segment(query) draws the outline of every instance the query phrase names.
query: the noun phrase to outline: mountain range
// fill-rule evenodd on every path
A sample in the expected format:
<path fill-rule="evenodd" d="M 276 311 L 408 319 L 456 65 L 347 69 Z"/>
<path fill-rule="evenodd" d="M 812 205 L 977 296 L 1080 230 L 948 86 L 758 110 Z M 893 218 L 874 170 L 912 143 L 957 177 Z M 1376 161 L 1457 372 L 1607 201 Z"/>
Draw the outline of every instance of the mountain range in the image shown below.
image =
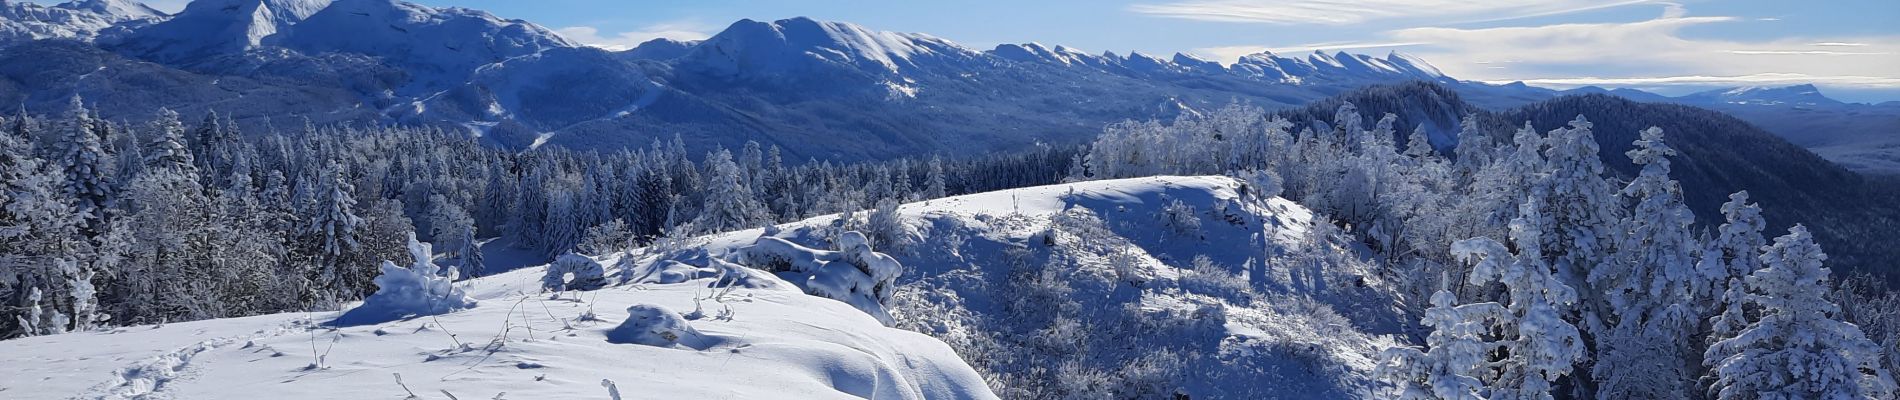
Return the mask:
<path fill-rule="evenodd" d="M 770 21 L 741 20 L 703 41 L 656 40 L 619 52 L 580 45 L 538 25 L 465 8 L 437 8 L 396 0 L 198 0 L 171 16 L 130 0 L 82 0 L 51 6 L 0 1 L 0 106 L 55 113 L 75 94 L 84 97 L 110 119 L 142 120 L 167 107 L 189 116 L 215 110 L 248 127 L 291 124 L 425 124 L 478 136 L 495 145 L 523 149 L 547 144 L 606 150 L 640 146 L 679 135 L 695 153 L 756 141 L 781 147 L 792 160 L 864 160 L 922 153 L 968 155 L 1045 143 L 1075 143 L 1097 134 L 1103 124 L 1129 119 L 1164 119 L 1239 102 L 1275 109 L 1291 108 L 1368 85 L 1420 80 L 1452 87 L 1474 105 L 1497 110 L 1571 94 L 1604 93 L 1639 101 L 1687 104 L 1728 112 L 1854 169 L 1900 171 L 1900 105 L 1846 104 L 1827 98 L 1810 85 L 1781 88 L 1742 88 L 1668 97 L 1630 89 L 1585 88 L 1561 91 L 1514 84 L 1495 85 L 1451 78 L 1420 58 L 1394 52 L 1385 56 L 1320 52 L 1299 56 L 1260 52 L 1227 64 L 1184 54 L 1094 53 L 1035 43 L 1005 44 L 983 51 L 924 34 L 877 31 L 853 24 L 798 18 Z M 1449 147 L 1450 133 L 1433 130 L 1433 143 Z"/>

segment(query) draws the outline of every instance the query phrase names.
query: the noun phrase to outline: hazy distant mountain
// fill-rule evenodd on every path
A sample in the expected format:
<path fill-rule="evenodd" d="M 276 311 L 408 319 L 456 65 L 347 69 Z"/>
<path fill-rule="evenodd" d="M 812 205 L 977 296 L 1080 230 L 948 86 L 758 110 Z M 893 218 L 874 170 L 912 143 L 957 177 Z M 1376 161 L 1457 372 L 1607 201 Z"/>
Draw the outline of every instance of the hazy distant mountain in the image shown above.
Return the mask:
<path fill-rule="evenodd" d="M 250 125 L 309 119 L 317 123 L 424 124 L 484 137 L 498 145 L 521 148 L 543 144 L 609 149 L 639 146 L 680 135 L 695 153 L 754 141 L 782 147 L 790 159 L 874 159 L 925 152 L 971 154 L 1043 143 L 1072 143 L 1095 135 L 1103 124 L 1128 119 L 1169 118 L 1241 101 L 1273 109 L 1297 106 L 1366 85 L 1421 80 L 1448 85 L 1477 107 L 1501 109 L 1571 93 L 1604 93 L 1640 101 L 1683 103 L 1727 111 L 1858 169 L 1880 169 L 1899 164 L 1889 153 L 1900 107 L 1847 104 L 1827 99 L 1811 86 L 1725 90 L 1671 98 L 1628 89 L 1584 88 L 1561 92 L 1518 84 L 1496 85 L 1457 81 L 1417 57 L 1317 52 L 1299 57 L 1260 52 L 1228 65 L 1183 54 L 1162 57 L 1139 53 L 1086 53 L 1066 47 L 1024 42 L 980 50 L 924 34 L 877 31 L 847 23 L 795 18 L 773 21 L 742 20 L 704 41 L 655 40 L 619 53 L 577 45 L 538 25 L 462 8 L 436 8 L 395 0 L 200 0 L 169 16 L 128 0 L 91 0 L 51 6 L 0 1 L 0 54 L 0 106 L 51 112 L 75 93 L 104 103 L 108 117 L 138 119 L 164 107 L 191 112 L 217 108 Z M 1449 145 L 1449 136 L 1434 129 L 1434 143 Z M 36 39 L 71 39 L 88 44 L 60 44 Z"/>

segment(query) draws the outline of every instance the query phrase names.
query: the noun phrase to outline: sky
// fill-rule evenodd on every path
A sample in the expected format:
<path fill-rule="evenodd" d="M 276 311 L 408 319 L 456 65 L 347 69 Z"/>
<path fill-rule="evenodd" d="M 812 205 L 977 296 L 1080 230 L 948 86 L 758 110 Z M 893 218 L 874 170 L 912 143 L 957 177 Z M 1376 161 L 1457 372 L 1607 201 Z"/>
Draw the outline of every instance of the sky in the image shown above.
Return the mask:
<path fill-rule="evenodd" d="M 881 30 L 926 33 L 981 50 L 998 44 L 1036 42 L 1092 51 L 1138 52 L 1165 56 L 1180 52 L 1230 62 L 1242 55 L 1268 50 L 1284 55 L 1323 50 L 1381 55 L 1393 50 L 1421 56 L 1454 78 L 1502 83 L 1520 80 L 1539 87 L 1566 88 L 1588 85 L 1635 88 L 1674 95 L 1720 87 L 1816 83 L 1828 96 L 1845 101 L 1872 102 L 1900 100 L 1900 0 L 1739 1 L 1553 0 L 1020 0 L 898 1 L 838 0 L 412 0 L 426 5 L 469 7 L 550 27 L 576 41 L 607 48 L 625 48 L 653 38 L 704 39 L 739 19 L 772 20 L 801 16 L 854 23 Z M 160 9 L 182 9 L 183 0 L 151 1 Z"/>

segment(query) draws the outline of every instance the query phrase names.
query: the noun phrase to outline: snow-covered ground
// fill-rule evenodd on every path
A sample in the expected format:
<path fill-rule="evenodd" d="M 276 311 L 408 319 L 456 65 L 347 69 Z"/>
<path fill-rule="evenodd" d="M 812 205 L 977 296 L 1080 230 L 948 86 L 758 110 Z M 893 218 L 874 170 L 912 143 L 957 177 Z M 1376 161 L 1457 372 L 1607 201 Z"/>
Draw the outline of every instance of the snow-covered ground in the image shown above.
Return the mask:
<path fill-rule="evenodd" d="M 597 258 L 610 285 L 598 290 L 546 293 L 546 266 L 523 268 L 456 284 L 478 303 L 469 309 L 362 326 L 332 326 L 340 313 L 281 314 L 0 341 L 0 398 L 243 398 L 265 394 L 280 398 L 549 398 L 609 398 L 608 381 L 623 398 L 995 398 L 1257 397 L 1364 397 L 1377 354 L 1404 332 L 1387 286 L 1358 258 L 1363 249 L 1331 237 L 1332 228 L 1295 203 L 1254 194 L 1240 181 L 1223 177 L 1155 177 L 1057 185 L 960 196 L 902 205 L 893 224 L 879 224 L 865 214 L 820 217 L 778 226 L 702 237 Z M 851 231 L 869 233 L 871 251 Z"/>
<path fill-rule="evenodd" d="M 479 304 L 461 312 L 371 325 L 335 328 L 323 326 L 338 313 L 289 314 L 122 328 L 109 331 L 46 336 L 0 342 L 0 399 L 157 398 L 200 399 L 268 397 L 286 399 L 403 398 L 411 392 L 422 398 L 490 399 L 610 398 L 602 380 L 612 381 L 623 398 L 897 398 L 922 399 L 994 398 L 983 381 L 942 342 L 916 333 L 881 326 L 877 320 L 845 304 L 800 293 L 782 282 L 774 288 L 736 289 L 719 300 L 704 300 L 705 317 L 687 323 L 706 338 L 695 347 L 611 343 L 608 336 L 634 305 L 655 305 L 686 314 L 711 294 L 706 280 L 666 285 L 627 285 L 586 292 L 569 292 L 557 301 L 540 291 L 543 268 L 529 268 L 462 283 Z"/>
<path fill-rule="evenodd" d="M 1329 236 L 1336 231 L 1299 205 L 1284 199 L 1254 195 L 1241 182 L 1225 177 L 1154 177 L 1072 183 L 952 197 L 900 206 L 901 235 L 886 235 L 876 246 L 906 266 L 893 299 L 872 313 L 888 313 L 899 327 L 923 332 L 948 342 L 1007 398 L 1153 398 L 1184 394 L 1196 398 L 1347 398 L 1368 396 L 1379 352 L 1396 344 L 1393 335 L 1407 334 L 1389 286 L 1361 259 L 1362 247 Z M 846 221 L 832 215 L 781 225 L 771 236 L 812 249 L 828 249 L 841 231 L 860 230 L 881 236 L 863 212 Z M 743 264 L 764 230 L 755 229 L 696 239 L 685 245 Z M 780 276 L 813 292 L 827 292 L 826 278 L 789 270 Z"/>

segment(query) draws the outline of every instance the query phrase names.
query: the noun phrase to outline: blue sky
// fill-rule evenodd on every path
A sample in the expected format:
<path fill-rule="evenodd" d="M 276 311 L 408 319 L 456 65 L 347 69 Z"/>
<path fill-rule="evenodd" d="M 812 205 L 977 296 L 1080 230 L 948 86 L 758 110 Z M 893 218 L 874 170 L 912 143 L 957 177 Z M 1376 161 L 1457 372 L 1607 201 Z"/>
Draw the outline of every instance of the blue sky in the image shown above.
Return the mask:
<path fill-rule="evenodd" d="M 1380 54 L 1394 49 L 1422 56 L 1456 78 L 1503 82 L 1521 80 L 1549 88 L 1592 85 L 1639 88 L 1671 94 L 1722 86 L 1817 83 L 1831 96 L 1850 101 L 1900 101 L 1900 0 L 1789 1 L 1493 0 L 1052 0 L 1048 1 L 646 0 L 418 0 L 427 5 L 469 7 L 545 25 L 579 41 L 603 47 L 626 47 L 654 37 L 693 39 L 707 37 L 740 18 L 771 20 L 799 16 L 856 23 L 876 29 L 926 33 L 985 50 L 999 43 L 1041 42 L 1092 51 L 1137 51 L 1159 55 L 1183 52 L 1228 61 L 1251 52 L 1303 53 L 1318 49 Z M 182 0 L 156 1 L 160 8 L 178 8 Z"/>

